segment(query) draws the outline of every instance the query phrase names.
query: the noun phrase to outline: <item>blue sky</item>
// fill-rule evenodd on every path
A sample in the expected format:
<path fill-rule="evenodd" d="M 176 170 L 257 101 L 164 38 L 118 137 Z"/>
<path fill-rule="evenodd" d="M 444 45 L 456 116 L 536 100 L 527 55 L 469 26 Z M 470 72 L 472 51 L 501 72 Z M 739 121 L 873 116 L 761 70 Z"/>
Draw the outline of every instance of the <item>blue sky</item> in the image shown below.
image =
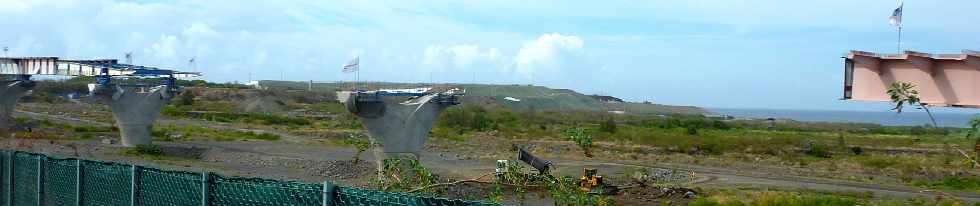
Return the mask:
<path fill-rule="evenodd" d="M 361 56 L 361 79 L 374 81 L 533 84 L 622 97 L 628 100 L 707 107 L 848 110 L 888 110 L 888 104 L 840 101 L 842 64 L 840 56 L 852 49 L 879 52 L 895 52 L 896 32 L 887 19 L 898 2 L 891 0 L 764 1 L 760 0 L 674 1 L 364 1 L 124 1 L 92 0 L 22 1 L 0 0 L 1 27 L 0 45 L 11 47 L 11 56 L 60 56 L 66 58 L 121 58 L 126 51 L 134 51 L 136 64 L 188 70 L 186 60 L 196 56 L 198 69 L 211 81 L 246 81 L 251 72 L 254 79 L 280 79 L 282 72 L 287 80 L 346 81 L 353 76 L 341 73 L 339 67 L 354 56 Z M 957 53 L 962 49 L 980 50 L 979 1 L 965 0 L 932 1 L 910 0 L 904 3 L 904 44 L 906 49 L 938 53 Z"/>

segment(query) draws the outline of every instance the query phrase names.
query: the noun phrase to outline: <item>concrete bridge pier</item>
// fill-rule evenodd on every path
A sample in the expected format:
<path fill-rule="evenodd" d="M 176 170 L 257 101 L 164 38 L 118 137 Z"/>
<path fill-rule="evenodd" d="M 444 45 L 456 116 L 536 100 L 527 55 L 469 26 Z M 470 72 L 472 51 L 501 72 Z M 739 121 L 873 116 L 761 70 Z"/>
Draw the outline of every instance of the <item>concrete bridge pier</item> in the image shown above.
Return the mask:
<path fill-rule="evenodd" d="M 158 117 L 162 108 L 169 103 L 173 95 L 171 87 L 166 85 L 149 88 L 148 92 L 140 92 L 140 88 L 125 88 L 115 85 L 109 86 L 98 86 L 93 93 L 96 97 L 108 104 L 112 112 L 121 135 L 121 142 L 124 147 L 132 147 L 144 144 L 150 144 L 152 139 L 152 128 L 155 121 Z"/>
<path fill-rule="evenodd" d="M 0 81 L 0 129 L 8 129 L 13 126 L 14 121 L 11 115 L 15 109 L 16 105 L 20 98 L 27 94 L 32 89 L 37 85 L 34 81 L 29 80 L 29 75 L 16 80 L 8 80 Z"/>
<path fill-rule="evenodd" d="M 374 152 L 380 173 L 383 168 L 383 160 L 393 158 L 418 160 L 421 156 L 428 135 L 440 113 L 448 107 L 457 104 L 455 97 L 439 94 L 430 94 L 405 100 L 401 97 L 382 96 L 372 93 L 350 93 L 341 95 L 350 95 L 345 98 L 341 98 L 347 105 L 348 110 L 357 116 L 369 133 L 373 143 L 378 145 Z"/>

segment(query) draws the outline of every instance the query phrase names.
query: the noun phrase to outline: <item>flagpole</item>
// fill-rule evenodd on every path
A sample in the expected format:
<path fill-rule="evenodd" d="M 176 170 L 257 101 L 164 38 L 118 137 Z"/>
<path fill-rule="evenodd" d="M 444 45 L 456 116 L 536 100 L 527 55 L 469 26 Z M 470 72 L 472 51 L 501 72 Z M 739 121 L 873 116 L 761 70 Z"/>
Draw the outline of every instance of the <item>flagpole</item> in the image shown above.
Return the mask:
<path fill-rule="evenodd" d="M 902 40 L 902 27 L 900 24 L 898 27 L 898 43 L 897 45 L 899 55 L 901 52 L 902 54 L 901 38 Z"/>

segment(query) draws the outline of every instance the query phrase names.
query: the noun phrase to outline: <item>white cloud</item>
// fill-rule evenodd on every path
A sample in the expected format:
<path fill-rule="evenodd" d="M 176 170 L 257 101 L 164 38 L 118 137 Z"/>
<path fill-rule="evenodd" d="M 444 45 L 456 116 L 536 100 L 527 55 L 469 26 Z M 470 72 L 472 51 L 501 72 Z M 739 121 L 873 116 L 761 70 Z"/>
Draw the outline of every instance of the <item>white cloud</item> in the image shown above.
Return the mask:
<path fill-rule="evenodd" d="M 186 37 L 193 39 L 198 38 L 212 38 L 219 37 L 220 33 L 211 28 L 208 24 L 200 22 L 194 22 L 183 30 L 182 34 Z"/>
<path fill-rule="evenodd" d="M 144 52 L 158 59 L 167 60 L 172 60 L 176 59 L 178 51 L 177 51 L 180 43 L 177 37 L 172 35 L 161 35 L 158 41 L 154 43 L 146 50 Z"/>
<path fill-rule="evenodd" d="M 568 67 L 576 67 L 575 62 L 582 60 L 584 53 L 584 41 L 580 38 L 576 36 L 567 36 L 556 33 L 551 34 L 544 34 L 534 41 L 525 43 L 522 48 L 518 51 L 516 58 L 516 72 L 525 77 L 532 77 L 535 75 L 556 75 L 563 70 L 571 69 Z"/>
<path fill-rule="evenodd" d="M 469 45 L 462 44 L 458 45 L 433 45 L 427 46 L 424 52 L 424 57 L 422 61 L 422 67 L 427 69 L 440 71 L 449 70 L 466 70 L 499 67 L 502 62 L 499 52 L 496 48 L 490 48 L 481 50 L 480 46 L 476 45 Z"/>

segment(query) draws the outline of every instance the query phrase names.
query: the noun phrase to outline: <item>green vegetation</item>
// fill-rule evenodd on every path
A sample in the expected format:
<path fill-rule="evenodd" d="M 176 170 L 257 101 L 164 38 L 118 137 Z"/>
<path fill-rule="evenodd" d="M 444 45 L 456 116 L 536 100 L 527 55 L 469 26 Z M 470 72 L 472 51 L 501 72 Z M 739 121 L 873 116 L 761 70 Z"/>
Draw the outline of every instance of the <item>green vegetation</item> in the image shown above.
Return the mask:
<path fill-rule="evenodd" d="M 957 206 L 968 205 L 964 202 L 956 199 L 937 197 L 933 198 L 927 197 L 920 197 L 906 200 L 900 199 L 882 199 L 872 198 L 873 194 L 857 193 L 824 193 L 806 190 L 794 192 L 782 191 L 751 191 L 723 189 L 709 192 L 709 196 L 696 199 L 688 203 L 688 205 L 704 206 L 841 206 L 864 205 L 897 206 L 913 205 L 920 206 L 931 206 L 935 205 L 950 206 Z"/>
<path fill-rule="evenodd" d="M 918 92 L 914 89 L 915 85 L 910 83 L 904 82 L 893 82 L 889 87 L 886 92 L 889 96 L 892 102 L 895 103 L 895 107 L 893 108 L 897 113 L 901 113 L 904 105 L 915 105 L 922 109 L 926 111 L 934 127 L 939 127 L 936 123 L 935 119 L 930 111 L 926 105 L 920 102 L 920 100 L 918 96 Z"/>
<path fill-rule="evenodd" d="M 593 140 L 591 135 L 585 130 L 581 128 L 572 128 L 565 131 L 563 135 L 565 139 L 575 142 L 583 152 L 586 157 L 593 157 L 591 150 L 593 144 Z"/>
<path fill-rule="evenodd" d="M 219 122 L 238 122 L 251 124 L 270 125 L 303 126 L 311 124 L 311 121 L 305 118 L 290 117 L 284 115 L 260 113 L 241 113 L 219 112 L 203 112 L 195 114 L 189 114 L 191 108 L 183 107 L 168 106 L 164 108 L 162 113 L 167 116 L 193 118 L 210 121 Z"/>
<path fill-rule="evenodd" d="M 899 165 L 900 161 L 899 159 L 888 157 L 875 156 L 871 157 L 860 159 L 860 163 L 865 166 L 871 168 L 879 169 L 883 169 L 893 167 L 897 165 Z"/>
<path fill-rule="evenodd" d="M 945 143 L 962 147 L 973 147 L 975 141 L 963 138 L 947 138 L 954 135 L 962 135 L 968 130 L 957 128 L 937 128 L 929 126 L 908 126 L 898 127 L 867 124 L 831 123 L 807 123 L 791 121 L 778 121 L 772 126 L 764 120 L 717 120 L 699 116 L 679 115 L 658 116 L 640 115 L 615 115 L 597 112 L 519 111 L 499 107 L 484 108 L 472 106 L 450 108 L 441 116 L 432 133 L 433 137 L 464 141 L 469 137 L 478 134 L 525 140 L 564 140 L 579 146 L 601 147 L 606 153 L 591 154 L 600 158 L 643 157 L 651 158 L 648 151 L 655 151 L 661 155 L 693 155 L 689 157 L 679 156 L 696 164 L 706 159 L 721 162 L 751 162 L 792 167 L 805 167 L 822 171 L 841 171 L 854 174 L 887 175 L 897 179 L 873 179 L 860 176 L 844 177 L 853 180 L 912 185 L 914 180 L 946 177 L 969 169 L 969 163 L 961 161 L 962 157 L 945 149 Z M 570 131 L 580 131 L 581 135 L 568 135 Z M 570 138 L 584 136 L 590 138 Z"/>
<path fill-rule="evenodd" d="M 153 144 L 141 144 L 143 145 L 138 145 L 135 147 L 122 150 L 123 154 L 130 155 L 140 155 L 155 156 L 159 156 L 163 154 L 162 150 L 159 145 Z"/>
<path fill-rule="evenodd" d="M 805 152 L 807 154 L 815 157 L 824 158 L 831 158 L 833 154 L 830 147 L 822 144 L 817 144 L 815 143 L 811 145 L 810 146 L 809 150 Z"/>
<path fill-rule="evenodd" d="M 180 93 L 180 94 L 174 103 L 175 105 L 180 106 L 190 106 L 194 104 L 194 100 L 196 96 L 193 90 L 185 90 Z"/>
<path fill-rule="evenodd" d="M 221 141 L 244 140 L 265 140 L 272 141 L 282 139 L 279 135 L 264 133 L 258 133 L 250 131 L 224 130 L 215 129 L 199 126 L 189 126 L 168 126 L 153 128 L 156 130 L 152 133 L 156 139 L 166 141 L 172 141 L 184 139 L 207 139 Z M 180 136 L 180 139 L 175 139 L 174 136 Z"/>
<path fill-rule="evenodd" d="M 916 181 L 915 185 L 929 188 L 940 189 L 962 190 L 963 191 L 980 192 L 980 177 L 965 177 L 949 176 L 940 180 L 934 181 Z"/>
<path fill-rule="evenodd" d="M 688 205 L 695 206 L 739 206 L 750 205 L 767 206 L 771 205 L 788 206 L 850 206 L 857 205 L 857 201 L 852 198 L 829 196 L 802 196 L 781 195 L 769 196 L 745 202 L 751 202 L 748 204 L 740 200 L 734 200 L 723 203 L 711 198 L 704 198 L 693 201 Z"/>
<path fill-rule="evenodd" d="M 384 159 L 382 164 L 383 166 L 381 174 L 374 180 L 379 190 L 386 191 L 407 191 L 422 188 L 420 192 L 431 193 L 438 193 L 442 188 L 423 188 L 424 186 L 436 184 L 439 178 L 429 170 L 421 165 L 417 160 L 407 159 Z"/>
<path fill-rule="evenodd" d="M 579 182 L 577 178 L 565 176 L 554 176 L 550 174 L 537 174 L 537 172 L 530 172 L 521 164 L 512 159 L 513 163 L 508 164 L 503 172 L 494 182 L 494 190 L 489 195 L 488 200 L 492 202 L 501 202 L 503 199 L 502 195 L 504 186 L 512 189 L 518 201 L 523 202 L 526 198 L 526 194 L 534 187 L 546 189 L 550 197 L 554 199 L 556 205 L 585 206 L 597 206 L 614 205 L 614 202 L 610 196 L 601 195 L 602 191 L 601 188 L 595 188 L 594 193 L 582 190 L 578 184 Z"/>
<path fill-rule="evenodd" d="M 353 160 L 355 164 L 360 161 L 360 157 L 363 152 L 372 148 L 376 146 L 371 140 L 366 137 L 360 135 L 356 135 L 352 134 L 352 135 L 343 141 L 343 144 L 353 146 L 357 150 L 354 155 Z"/>
<path fill-rule="evenodd" d="M 562 135 L 567 129 L 580 128 L 589 131 L 595 141 L 623 141 L 647 145 L 659 146 L 675 152 L 694 152 L 706 154 L 720 154 L 728 152 L 744 152 L 756 154 L 782 154 L 790 151 L 808 140 L 814 141 L 818 148 L 811 150 L 811 155 L 825 157 L 838 151 L 828 145 L 843 146 L 842 149 L 855 146 L 866 147 L 905 147 L 941 143 L 941 139 L 952 131 L 957 132 L 962 129 L 910 127 L 888 127 L 866 124 L 844 124 L 840 127 L 835 127 L 826 123 L 807 123 L 791 122 L 779 123 L 770 129 L 764 121 L 752 120 L 714 120 L 697 116 L 676 115 L 663 117 L 632 115 L 618 115 L 614 121 L 606 114 L 591 112 L 517 111 L 504 108 L 486 108 L 465 106 L 456 108 L 450 108 L 441 116 L 433 132 L 433 136 L 454 138 L 477 132 L 493 132 L 503 137 L 523 139 L 566 139 Z M 848 141 L 843 145 L 839 145 L 841 135 L 848 135 Z M 859 148 L 861 153 L 867 148 Z M 842 131 L 841 127 L 848 129 Z"/>

